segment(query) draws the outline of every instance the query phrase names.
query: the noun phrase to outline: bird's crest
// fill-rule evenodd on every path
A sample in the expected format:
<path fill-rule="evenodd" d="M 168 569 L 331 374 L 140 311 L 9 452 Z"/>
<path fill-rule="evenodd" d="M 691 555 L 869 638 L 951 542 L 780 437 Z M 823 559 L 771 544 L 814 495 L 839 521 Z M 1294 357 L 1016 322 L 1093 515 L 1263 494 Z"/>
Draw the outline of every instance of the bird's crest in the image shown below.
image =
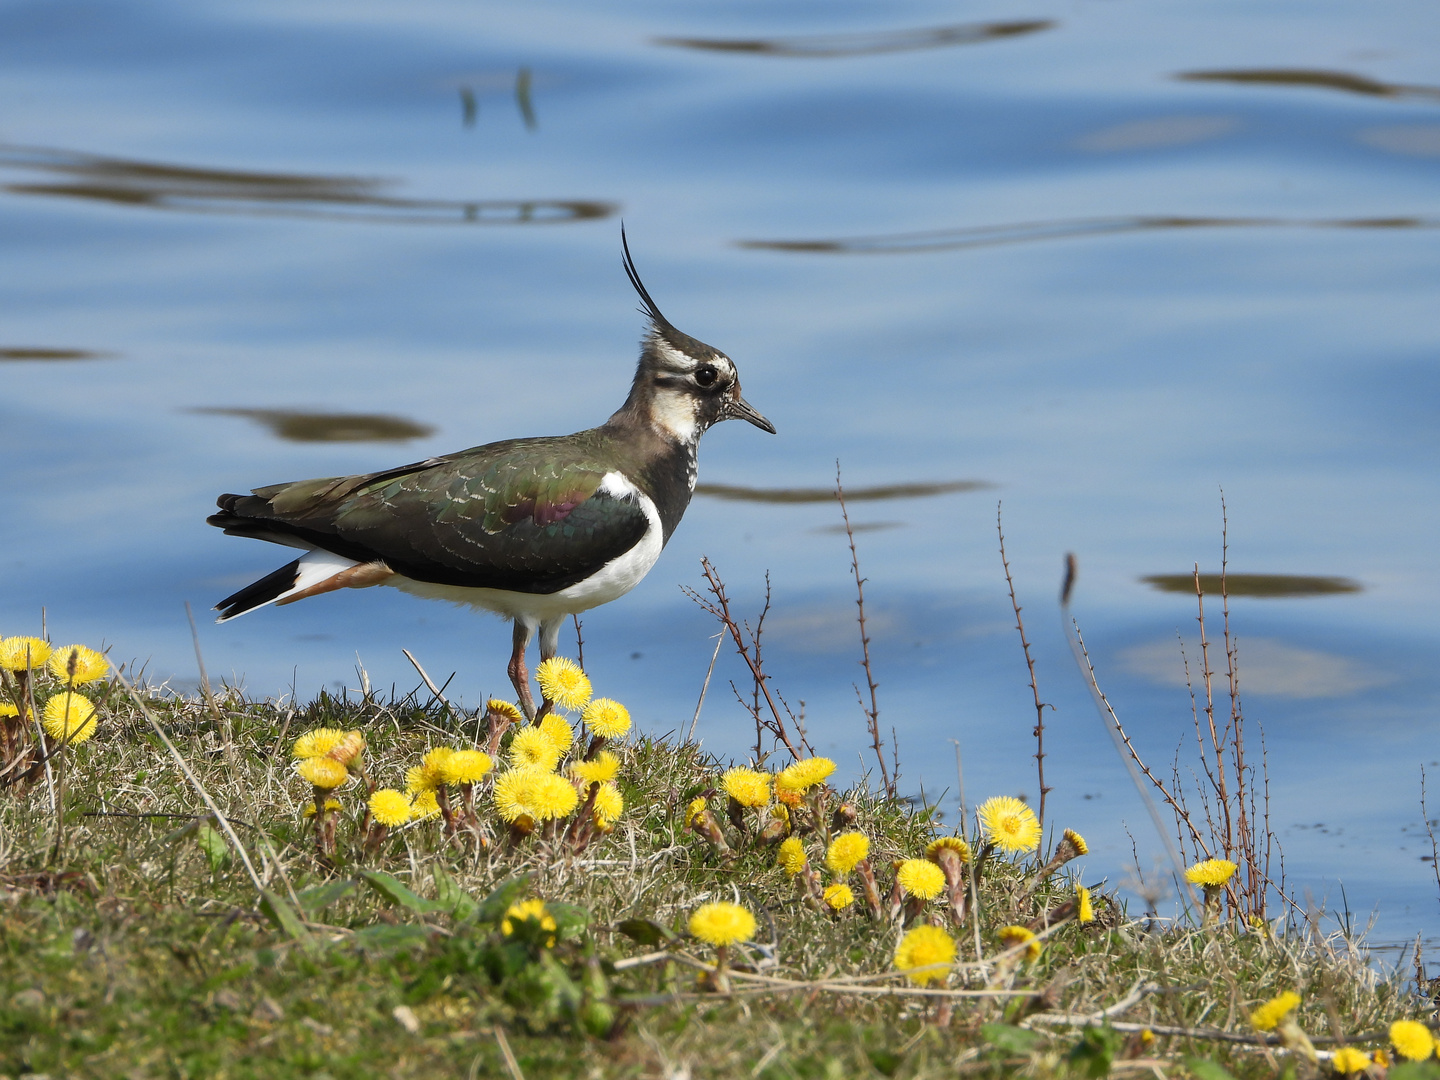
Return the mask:
<path fill-rule="evenodd" d="M 641 311 L 649 317 L 658 329 L 674 331 L 675 327 L 662 314 L 648 292 L 638 274 L 628 244 L 623 223 L 622 224 L 623 265 L 628 278 L 641 299 L 643 304 Z"/>

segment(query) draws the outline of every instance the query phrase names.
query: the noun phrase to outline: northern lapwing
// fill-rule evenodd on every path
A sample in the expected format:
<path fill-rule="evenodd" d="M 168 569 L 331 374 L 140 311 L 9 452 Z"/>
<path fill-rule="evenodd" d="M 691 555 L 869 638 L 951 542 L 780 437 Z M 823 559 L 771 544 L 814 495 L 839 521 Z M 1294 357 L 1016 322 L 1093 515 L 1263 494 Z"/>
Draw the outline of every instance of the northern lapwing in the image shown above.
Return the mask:
<path fill-rule="evenodd" d="M 535 717 L 524 653 L 538 628 L 541 659 L 554 656 L 563 619 L 614 600 L 633 588 L 650 570 L 681 519 L 695 488 L 699 437 L 714 423 L 737 417 L 773 434 L 775 427 L 743 399 L 735 363 L 723 353 L 679 331 L 663 316 L 638 276 L 622 231 L 623 265 L 650 321 L 628 398 L 603 425 L 569 435 L 505 440 L 371 474 L 285 483 L 219 497 L 220 512 L 206 519 L 227 533 L 304 549 L 305 555 L 217 603 L 220 623 L 269 604 L 281 605 L 342 588 L 385 585 L 498 613 L 514 621 L 513 648 L 507 671 L 528 717 Z"/>

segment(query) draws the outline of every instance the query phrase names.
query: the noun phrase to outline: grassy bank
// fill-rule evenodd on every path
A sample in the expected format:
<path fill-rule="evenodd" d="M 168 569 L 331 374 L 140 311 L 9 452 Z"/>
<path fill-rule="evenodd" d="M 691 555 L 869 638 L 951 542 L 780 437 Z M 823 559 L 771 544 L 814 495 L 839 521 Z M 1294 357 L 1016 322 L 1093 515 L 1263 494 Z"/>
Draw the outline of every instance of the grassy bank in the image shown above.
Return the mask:
<path fill-rule="evenodd" d="M 516 753 L 523 722 L 500 732 L 493 769 L 469 787 L 448 785 L 446 811 L 382 830 L 366 811 L 368 788 L 403 788 L 407 770 L 422 800 L 428 751 L 484 745 L 503 715 L 457 717 L 445 706 L 322 698 L 300 709 L 225 694 L 210 702 L 127 690 L 100 680 L 95 721 L 40 768 L 31 745 L 27 778 L 0 791 L 0 1076 L 71 1076 L 879 1076 L 1180 1074 L 1252 1076 L 1334 1071 L 1326 1055 L 1338 1040 L 1377 1050 L 1395 1019 L 1420 1015 L 1420 1001 L 1367 966 L 1364 953 L 1290 918 L 1258 926 L 1225 909 L 1214 926 L 1137 921 L 1100 889 L 1079 904 L 1077 862 L 1052 859 L 1085 848 L 1082 837 L 1027 851 L 1032 829 L 1021 816 L 969 834 L 959 879 L 916 868 L 940 833 L 924 808 L 819 781 L 785 789 L 779 753 L 748 780 L 695 748 L 629 734 L 603 742 L 624 806 L 601 822 L 585 779 L 570 811 L 506 821 L 492 790 Z M 330 796 L 339 804 L 323 828 L 303 813 L 317 792 L 293 758 L 297 738 L 318 728 L 362 731 L 366 745 Z M 1320 1046 L 1320 1065 L 1265 1041 L 1248 1019 L 1258 1005 L 1289 990 L 1304 999 L 1291 1019 Z M 714 970 L 725 931 L 691 917 L 713 901 L 740 905 L 757 921 Z M 901 950 L 908 927 L 932 925 L 956 953 Z M 576 711 L 567 762 L 605 761 Z M 35 674 L 22 697 L 41 714 L 64 680 Z M 826 853 L 837 836 L 863 834 L 867 858 Z"/>

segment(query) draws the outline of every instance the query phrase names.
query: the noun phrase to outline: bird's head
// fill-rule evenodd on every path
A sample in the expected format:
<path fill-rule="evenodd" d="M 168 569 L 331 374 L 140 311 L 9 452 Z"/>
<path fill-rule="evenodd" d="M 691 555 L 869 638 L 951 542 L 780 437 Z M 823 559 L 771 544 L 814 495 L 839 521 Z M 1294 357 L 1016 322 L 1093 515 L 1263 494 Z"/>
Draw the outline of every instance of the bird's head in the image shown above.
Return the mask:
<path fill-rule="evenodd" d="M 648 422 L 665 437 L 692 446 L 709 426 L 726 419 L 743 419 L 772 434 L 776 428 L 743 398 L 735 362 L 722 352 L 679 331 L 660 312 L 637 274 L 622 230 L 625 269 L 652 324 L 643 341 L 640 359 L 627 407 L 642 409 Z"/>

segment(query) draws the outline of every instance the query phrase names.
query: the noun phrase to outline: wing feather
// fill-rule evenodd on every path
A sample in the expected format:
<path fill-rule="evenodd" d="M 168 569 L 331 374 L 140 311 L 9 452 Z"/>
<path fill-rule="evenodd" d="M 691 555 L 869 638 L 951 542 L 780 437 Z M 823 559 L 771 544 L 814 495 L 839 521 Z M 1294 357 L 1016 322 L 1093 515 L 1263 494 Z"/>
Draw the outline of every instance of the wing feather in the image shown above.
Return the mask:
<path fill-rule="evenodd" d="M 406 578 L 440 584 L 539 593 L 555 592 L 584 579 L 638 543 L 649 525 L 643 508 L 632 498 L 615 496 L 601 485 L 607 472 L 592 450 L 569 437 L 500 443 L 375 474 L 305 481 L 257 489 L 249 496 L 226 495 L 218 501 L 222 511 L 208 520 L 229 533 L 294 544 L 298 541 L 359 561 L 381 561 Z"/>

